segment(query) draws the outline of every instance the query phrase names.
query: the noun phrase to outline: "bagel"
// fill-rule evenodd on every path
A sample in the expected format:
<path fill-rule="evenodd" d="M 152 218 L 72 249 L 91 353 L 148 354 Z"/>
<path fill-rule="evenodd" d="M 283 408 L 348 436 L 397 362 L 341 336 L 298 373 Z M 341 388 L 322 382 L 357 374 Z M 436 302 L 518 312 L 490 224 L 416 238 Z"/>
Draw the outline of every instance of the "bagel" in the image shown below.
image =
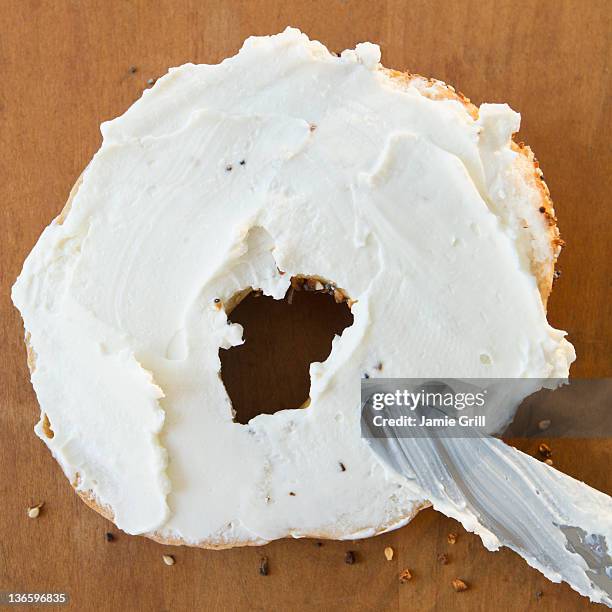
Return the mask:
<path fill-rule="evenodd" d="M 382 466 L 360 434 L 360 377 L 565 377 L 575 356 L 572 345 L 546 321 L 546 305 L 561 244 L 552 203 L 531 149 L 513 142 L 521 117 L 504 104 L 474 105 L 445 83 L 381 67 L 379 47 L 364 42 L 338 56 L 293 28 L 275 36 L 248 38 L 237 55 L 217 65 L 186 65 L 172 69 L 121 116 L 101 125 L 103 143 L 77 182 L 62 213 L 42 233 L 13 288 L 13 301 L 23 316 L 32 382 L 42 411 L 36 428 L 81 498 L 129 534 L 142 534 L 161 542 L 215 548 L 264 543 L 280 537 L 361 538 L 399 527 L 427 505 L 406 479 Z M 280 300 L 295 279 L 330 289 L 351 308 L 354 323 L 334 339 L 328 359 L 312 365 L 309 407 L 256 416 L 246 425 L 237 423 L 221 377 L 219 351 L 242 343 L 242 327 L 227 320 L 230 310 L 253 288 Z M 506 425 L 513 414 L 492 414 L 496 430 Z"/>

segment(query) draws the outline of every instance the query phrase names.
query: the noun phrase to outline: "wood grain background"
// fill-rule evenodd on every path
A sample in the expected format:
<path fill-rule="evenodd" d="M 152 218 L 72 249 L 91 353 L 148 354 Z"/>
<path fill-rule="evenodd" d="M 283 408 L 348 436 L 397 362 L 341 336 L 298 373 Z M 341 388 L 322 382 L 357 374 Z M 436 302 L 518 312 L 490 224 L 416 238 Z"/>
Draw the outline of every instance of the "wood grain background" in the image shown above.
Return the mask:
<path fill-rule="evenodd" d="M 10 303 L 9 292 L 24 259 L 44 227 L 61 208 L 75 180 L 101 142 L 97 124 L 123 112 L 140 95 L 148 79 L 162 75 L 168 67 L 189 61 L 214 63 L 236 52 L 247 35 L 276 33 L 291 23 L 338 51 L 368 39 L 380 43 L 385 65 L 433 76 L 455 85 L 475 102 L 504 100 L 524 115 L 521 137 L 536 150 L 555 201 L 566 246 L 559 265 L 564 272 L 553 293 L 549 311 L 552 324 L 568 331 L 579 355 L 574 376 L 612 376 L 612 330 L 610 272 L 610 126 L 612 122 L 609 87 L 611 4 L 605 1 L 354 2 L 350 1 L 205 1 L 181 2 L 0 0 L 0 158 L 1 272 L 0 537 L 0 590 L 68 590 L 74 610 L 529 610 L 584 610 L 591 606 L 565 585 L 552 585 L 511 552 L 486 553 L 479 540 L 430 510 L 422 512 L 409 527 L 359 543 L 279 541 L 260 549 L 249 548 L 219 552 L 166 547 L 120 533 L 79 501 L 42 443 L 31 433 L 39 411 L 28 379 L 20 318 Z M 553 441 L 556 467 L 612 494 L 610 441 Z M 457 595 L 449 585 L 456 575 L 470 583 L 470 590 Z M 39 520 L 26 519 L 27 505 L 45 501 Z M 398 585 L 397 573 L 407 566 L 415 576 L 409 584 Z M 257 575 L 260 556 L 269 557 L 270 576 Z M 356 550 L 358 562 L 349 566 L 342 561 L 347 550 Z M 383 557 L 384 546 L 394 546 L 397 555 L 390 563 Z M 161 562 L 162 553 L 175 554 L 176 564 L 169 568 Z M 460 533 L 453 547 L 445 539 L 451 529 Z M 451 556 L 447 566 L 436 563 L 438 553 Z M 107 529 L 118 534 L 114 543 L 104 541 Z M 536 441 L 521 446 L 534 453 Z M 294 351 L 299 349 L 299 332 L 295 332 Z M 304 323 L 294 315 L 295 329 Z"/>

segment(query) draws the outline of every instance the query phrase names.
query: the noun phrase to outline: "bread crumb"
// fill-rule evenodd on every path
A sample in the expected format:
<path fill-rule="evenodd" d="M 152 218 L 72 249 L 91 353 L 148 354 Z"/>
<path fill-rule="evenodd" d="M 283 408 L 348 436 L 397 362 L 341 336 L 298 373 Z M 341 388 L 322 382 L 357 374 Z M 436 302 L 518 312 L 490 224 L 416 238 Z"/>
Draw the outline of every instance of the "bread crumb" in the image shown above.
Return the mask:
<path fill-rule="evenodd" d="M 399 580 L 402 584 L 407 582 L 411 580 L 412 578 L 412 574 L 410 570 L 409 569 L 405 569 L 400 572 L 399 576 Z"/>
<path fill-rule="evenodd" d="M 453 588 L 456 592 L 462 592 L 468 590 L 469 587 L 467 583 L 461 579 L 457 578 L 456 578 L 451 581 L 451 584 Z"/>
<path fill-rule="evenodd" d="M 260 559 L 259 574 L 263 576 L 267 576 L 269 573 L 269 569 L 268 558 L 264 557 Z"/>
<path fill-rule="evenodd" d="M 541 443 L 538 448 L 538 451 L 541 456 L 545 458 L 550 458 L 552 455 L 552 450 L 549 445 L 545 443 Z"/>

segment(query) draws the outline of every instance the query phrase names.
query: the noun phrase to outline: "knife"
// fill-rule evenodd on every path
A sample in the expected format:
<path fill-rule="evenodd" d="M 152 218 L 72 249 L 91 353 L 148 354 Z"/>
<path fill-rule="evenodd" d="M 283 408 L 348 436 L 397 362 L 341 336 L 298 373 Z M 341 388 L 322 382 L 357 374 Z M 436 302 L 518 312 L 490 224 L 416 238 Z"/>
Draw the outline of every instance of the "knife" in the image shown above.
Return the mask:
<path fill-rule="evenodd" d="M 479 535 L 488 550 L 498 550 L 502 545 L 512 549 L 553 582 L 565 581 L 576 591 L 596 602 L 612 606 L 612 498 L 491 436 L 451 437 L 436 435 L 405 438 L 394 426 L 384 425 L 364 437 L 382 463 L 409 480 L 422 499 L 428 499 L 436 510 L 459 521 L 465 529 Z M 389 417 L 402 416 L 399 407 L 388 407 Z"/>

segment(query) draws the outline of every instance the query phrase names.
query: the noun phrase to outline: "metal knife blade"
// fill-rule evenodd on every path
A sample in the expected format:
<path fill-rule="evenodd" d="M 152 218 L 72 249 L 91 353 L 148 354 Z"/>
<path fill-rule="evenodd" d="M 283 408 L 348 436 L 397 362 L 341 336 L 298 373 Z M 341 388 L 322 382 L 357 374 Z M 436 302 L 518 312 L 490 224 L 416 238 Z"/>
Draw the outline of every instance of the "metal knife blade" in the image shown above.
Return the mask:
<path fill-rule="evenodd" d="M 573 589 L 597 602 L 612 606 L 612 498 L 493 437 L 429 437 L 408 438 L 398 437 L 393 427 L 387 426 L 382 437 L 379 430 L 375 436 L 365 439 L 382 462 L 408 479 L 437 510 L 461 522 L 466 529 L 479 535 L 488 549 L 495 550 L 506 545 L 554 582 L 566 581 Z"/>

